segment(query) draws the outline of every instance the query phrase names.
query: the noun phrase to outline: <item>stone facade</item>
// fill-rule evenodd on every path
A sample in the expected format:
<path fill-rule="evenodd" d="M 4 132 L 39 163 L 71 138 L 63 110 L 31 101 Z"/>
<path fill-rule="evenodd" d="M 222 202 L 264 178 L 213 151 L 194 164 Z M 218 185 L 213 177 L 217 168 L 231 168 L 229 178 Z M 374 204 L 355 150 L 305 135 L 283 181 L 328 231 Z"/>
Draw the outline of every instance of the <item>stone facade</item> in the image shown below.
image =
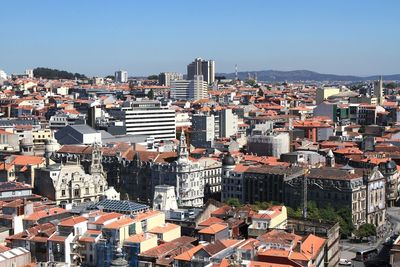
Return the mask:
<path fill-rule="evenodd" d="M 35 181 L 35 188 L 37 193 L 57 202 L 57 204 L 78 203 L 89 201 L 97 201 L 103 195 L 108 186 L 101 162 L 102 155 L 99 145 L 94 145 L 92 153 L 92 159 L 89 174 L 85 173 L 84 169 L 80 164 L 79 158 L 76 158 L 76 162 L 68 162 L 65 164 L 53 164 L 37 170 L 37 178 Z"/>

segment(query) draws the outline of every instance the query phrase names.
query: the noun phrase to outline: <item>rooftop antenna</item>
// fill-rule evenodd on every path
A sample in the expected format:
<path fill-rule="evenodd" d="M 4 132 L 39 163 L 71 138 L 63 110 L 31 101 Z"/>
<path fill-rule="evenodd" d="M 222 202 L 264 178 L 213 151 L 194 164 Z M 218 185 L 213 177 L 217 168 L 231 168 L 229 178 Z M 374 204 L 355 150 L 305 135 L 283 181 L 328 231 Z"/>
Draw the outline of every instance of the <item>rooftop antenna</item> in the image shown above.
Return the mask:
<path fill-rule="evenodd" d="M 236 63 L 235 66 L 235 80 L 238 81 L 238 68 Z"/>

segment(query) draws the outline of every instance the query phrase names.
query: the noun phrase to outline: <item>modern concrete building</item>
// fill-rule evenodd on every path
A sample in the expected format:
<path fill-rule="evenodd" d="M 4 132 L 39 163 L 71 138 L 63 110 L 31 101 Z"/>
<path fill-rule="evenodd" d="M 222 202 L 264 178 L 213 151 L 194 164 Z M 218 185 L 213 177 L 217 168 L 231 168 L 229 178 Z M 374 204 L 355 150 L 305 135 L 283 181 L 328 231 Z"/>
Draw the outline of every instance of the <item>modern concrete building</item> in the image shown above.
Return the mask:
<path fill-rule="evenodd" d="M 214 115 L 198 114 L 194 114 L 192 117 L 191 146 L 192 145 L 196 147 L 212 147 L 214 141 L 215 135 L 215 120 Z"/>
<path fill-rule="evenodd" d="M 224 109 L 220 111 L 219 112 L 219 136 L 223 138 L 228 138 L 238 133 L 238 117 L 237 115 L 233 113 L 232 109 Z"/>
<path fill-rule="evenodd" d="M 378 100 L 378 104 L 381 105 L 383 104 L 384 100 L 384 95 L 383 82 L 382 75 L 378 81 L 374 81 L 373 88 L 373 94 Z"/>
<path fill-rule="evenodd" d="M 175 110 L 169 108 L 161 105 L 160 101 L 133 101 L 131 102 L 126 102 L 120 111 L 122 112 L 123 120 L 125 121 L 126 133 L 130 135 L 142 135 L 153 138 L 157 141 L 162 140 L 170 140 L 176 138 L 176 131 Z"/>
<path fill-rule="evenodd" d="M 205 82 L 202 75 L 197 75 L 191 80 L 176 80 L 171 82 L 171 97 L 175 99 L 182 100 L 197 100 L 202 99 L 207 97 L 207 89 L 208 85 L 206 81 Z"/>
<path fill-rule="evenodd" d="M 120 83 L 126 83 L 128 80 L 128 72 L 126 71 L 120 70 L 115 72 L 115 82 Z"/>
<path fill-rule="evenodd" d="M 79 125 L 69 125 L 63 128 L 56 132 L 54 136 L 58 143 L 62 145 L 69 144 L 87 144 L 102 143 L 102 133 L 108 136 L 110 136 L 107 132 L 95 130 L 89 126 L 84 124 Z"/>
<path fill-rule="evenodd" d="M 261 156 L 267 156 L 280 157 L 281 154 L 288 153 L 290 149 L 289 134 L 285 132 L 277 133 L 279 132 L 267 131 L 263 132 L 257 131 L 253 131 L 253 134 L 247 138 L 248 153 L 252 153 Z"/>
<path fill-rule="evenodd" d="M 181 73 L 173 72 L 163 72 L 159 74 L 159 84 L 162 85 L 166 86 L 170 86 L 172 81 L 181 80 L 183 80 L 183 76 Z"/>
<path fill-rule="evenodd" d="M 203 60 L 200 58 L 196 58 L 194 61 L 187 66 L 187 79 L 189 80 L 193 80 L 197 75 L 201 75 L 204 77 L 204 81 L 208 84 L 213 84 L 215 80 L 215 61 L 211 60 Z"/>

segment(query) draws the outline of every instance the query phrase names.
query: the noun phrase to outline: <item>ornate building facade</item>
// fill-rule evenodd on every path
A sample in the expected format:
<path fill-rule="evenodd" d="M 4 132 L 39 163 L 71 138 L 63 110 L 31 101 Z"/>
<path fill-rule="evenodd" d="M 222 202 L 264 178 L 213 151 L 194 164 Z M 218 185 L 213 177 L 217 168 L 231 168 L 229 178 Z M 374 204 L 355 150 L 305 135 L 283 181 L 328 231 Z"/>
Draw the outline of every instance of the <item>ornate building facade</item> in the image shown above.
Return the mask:
<path fill-rule="evenodd" d="M 68 161 L 66 164 L 61 163 L 49 165 L 43 168 L 37 169 L 37 178 L 35 181 L 35 188 L 38 194 L 39 194 L 57 202 L 57 204 L 78 203 L 89 201 L 96 201 L 105 194 L 105 192 L 108 188 L 106 177 L 101 163 L 102 157 L 102 153 L 99 145 L 95 144 L 92 150 L 92 158 L 89 173 L 85 173 L 84 169 L 80 163 L 79 157 L 75 157 L 75 162 Z"/>
<path fill-rule="evenodd" d="M 178 204 L 179 206 L 192 207 L 199 207 L 203 206 L 204 190 L 205 182 L 204 175 L 205 169 L 197 162 L 192 162 L 189 158 L 189 153 L 184 132 L 182 131 L 178 148 L 178 158 L 170 164 L 158 164 L 153 166 L 152 172 L 153 180 L 155 185 L 160 185 L 164 184 L 174 186 L 175 188 Z"/>

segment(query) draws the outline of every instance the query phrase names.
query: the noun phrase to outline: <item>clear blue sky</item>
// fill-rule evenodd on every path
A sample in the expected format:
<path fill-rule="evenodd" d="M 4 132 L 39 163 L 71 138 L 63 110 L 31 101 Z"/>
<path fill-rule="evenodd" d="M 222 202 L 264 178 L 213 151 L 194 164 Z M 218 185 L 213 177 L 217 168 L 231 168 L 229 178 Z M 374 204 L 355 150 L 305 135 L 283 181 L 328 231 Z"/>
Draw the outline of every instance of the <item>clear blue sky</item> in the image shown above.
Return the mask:
<path fill-rule="evenodd" d="M 39 66 L 55 68 L 92 75 L 108 75 L 119 69 L 127 69 L 130 75 L 145 75 L 168 71 L 186 72 L 186 65 L 197 57 L 216 59 L 217 72 L 234 72 L 234 65 L 238 64 L 239 71 L 272 69 L 279 70 L 307 69 L 325 73 L 363 75 L 400 73 L 400 0 L 394 0 L 196 0 L 145 0 L 139 1 L 117 0 L 113 1 L 87 0 L 44 0 L 36 1 L 5 0 L 0 3 L 0 23 L 2 27 L 0 42 L 0 68 L 9 73 L 23 72 L 25 68 L 33 68 Z"/>

